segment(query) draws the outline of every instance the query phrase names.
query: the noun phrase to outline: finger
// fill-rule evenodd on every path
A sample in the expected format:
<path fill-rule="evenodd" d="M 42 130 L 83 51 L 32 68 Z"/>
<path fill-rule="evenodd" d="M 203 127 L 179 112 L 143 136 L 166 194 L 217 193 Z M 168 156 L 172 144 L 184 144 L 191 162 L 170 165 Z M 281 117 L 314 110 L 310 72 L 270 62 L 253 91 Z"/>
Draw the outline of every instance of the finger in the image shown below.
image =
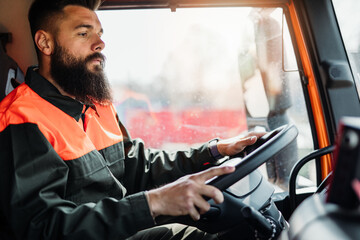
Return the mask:
<path fill-rule="evenodd" d="M 195 202 L 197 201 L 194 198 L 194 202 L 193 202 L 191 207 L 188 208 L 188 213 L 193 220 L 196 221 L 200 219 L 200 211 L 204 211 L 199 208 L 197 208 L 197 206 Z"/>
<path fill-rule="evenodd" d="M 218 204 L 223 202 L 224 198 L 224 197 L 221 191 L 217 188 L 213 186 L 209 185 L 203 185 L 205 186 L 201 188 L 201 195 L 204 196 L 208 197 L 214 200 L 214 202 Z"/>
<path fill-rule="evenodd" d="M 266 132 L 251 132 L 253 133 L 249 133 L 248 136 L 239 140 L 236 145 L 236 153 L 240 152 L 247 146 L 254 144 L 258 139 L 259 138 L 266 134 Z"/>
<path fill-rule="evenodd" d="M 194 207 L 190 208 L 189 210 L 189 214 L 191 218 L 195 221 L 198 221 L 200 219 L 200 215 L 199 211 L 195 208 L 195 204 Z"/>
<path fill-rule="evenodd" d="M 234 171 L 236 167 L 232 166 L 221 166 L 219 167 L 214 167 L 207 170 L 199 173 L 199 174 L 193 176 L 193 180 L 198 181 L 204 182 L 216 176 L 218 176 L 230 173 Z"/>
<path fill-rule="evenodd" d="M 239 140 L 229 147 L 228 147 L 226 151 L 226 155 L 230 155 L 231 156 L 236 154 L 244 150 L 245 147 L 253 144 L 258 140 L 257 136 L 249 136 L 251 137 L 247 137 L 239 139 Z"/>
<path fill-rule="evenodd" d="M 239 144 L 243 148 L 249 145 L 251 145 L 255 143 L 257 141 L 258 137 L 254 135 L 254 136 L 247 137 L 242 139 L 238 142 Z"/>
<path fill-rule="evenodd" d="M 199 196 L 194 199 L 194 204 L 196 207 L 199 213 L 202 214 L 206 213 L 210 208 L 210 204 L 202 197 L 204 196 L 198 195 Z"/>
<path fill-rule="evenodd" d="M 268 133 L 266 132 L 249 132 L 247 136 L 247 137 L 254 136 L 258 137 L 258 138 L 263 136 L 264 135 Z"/>

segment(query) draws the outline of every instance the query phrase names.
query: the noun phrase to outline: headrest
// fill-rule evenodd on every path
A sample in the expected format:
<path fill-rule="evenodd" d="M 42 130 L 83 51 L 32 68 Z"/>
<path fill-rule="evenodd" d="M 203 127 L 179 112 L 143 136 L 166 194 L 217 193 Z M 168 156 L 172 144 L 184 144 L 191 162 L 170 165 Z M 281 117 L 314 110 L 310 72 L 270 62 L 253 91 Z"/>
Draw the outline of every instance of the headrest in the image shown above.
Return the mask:
<path fill-rule="evenodd" d="M 23 73 L 14 60 L 5 53 L 4 49 L 0 46 L 0 97 L 0 101 L 9 93 L 21 83 L 24 82 L 24 75 Z"/>

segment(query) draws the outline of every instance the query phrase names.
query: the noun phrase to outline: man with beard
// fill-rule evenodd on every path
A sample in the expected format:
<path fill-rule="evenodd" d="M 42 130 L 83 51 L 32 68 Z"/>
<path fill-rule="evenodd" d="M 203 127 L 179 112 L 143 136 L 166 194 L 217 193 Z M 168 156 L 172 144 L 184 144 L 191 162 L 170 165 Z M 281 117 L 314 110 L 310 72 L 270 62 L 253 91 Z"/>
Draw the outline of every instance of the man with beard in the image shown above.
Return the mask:
<path fill-rule="evenodd" d="M 35 0 L 29 11 L 29 19 L 32 33 L 38 56 L 39 66 L 28 68 L 25 82 L 8 95 L 0 104 L 0 184 L 1 194 L 0 207 L 0 239 L 126 239 L 139 239 L 143 237 L 163 239 L 179 238 L 196 239 L 217 239 L 216 235 L 207 234 L 194 228 L 177 224 L 155 227 L 155 217 L 162 215 L 190 215 L 195 221 L 210 208 L 209 204 L 202 196 L 211 198 L 218 203 L 223 201 L 223 194 L 214 187 L 204 184 L 212 177 L 232 172 L 234 167 L 217 167 L 211 168 L 218 157 L 235 154 L 243 150 L 246 145 L 253 144 L 260 135 L 253 133 L 244 138 L 238 137 L 231 139 L 215 141 L 185 152 L 168 153 L 163 151 L 145 148 L 142 140 L 132 139 L 119 120 L 112 104 L 109 85 L 103 71 L 104 58 L 101 52 L 105 46 L 101 38 L 103 30 L 94 10 L 99 6 L 99 1 L 73 0 Z"/>

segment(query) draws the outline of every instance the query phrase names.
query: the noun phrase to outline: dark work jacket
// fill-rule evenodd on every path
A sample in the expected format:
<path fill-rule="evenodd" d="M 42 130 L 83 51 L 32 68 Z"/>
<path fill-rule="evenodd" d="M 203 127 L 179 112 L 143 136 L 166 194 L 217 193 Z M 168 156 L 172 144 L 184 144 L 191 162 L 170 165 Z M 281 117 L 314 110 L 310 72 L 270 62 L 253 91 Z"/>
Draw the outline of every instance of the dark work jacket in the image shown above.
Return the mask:
<path fill-rule="evenodd" d="M 71 98 L 61 95 L 53 85 L 38 74 L 35 68 L 29 68 L 25 82 L 9 94 L 0 104 L 0 239 L 124 239 L 140 230 L 155 226 L 143 191 L 174 180 L 186 174 L 205 169 L 205 163 L 213 160 L 206 143 L 198 148 L 183 152 L 168 152 L 152 149 L 145 149 L 143 141 L 136 139 L 131 139 L 125 128 L 119 121 L 113 105 L 103 106 L 97 104 L 86 106 Z"/>

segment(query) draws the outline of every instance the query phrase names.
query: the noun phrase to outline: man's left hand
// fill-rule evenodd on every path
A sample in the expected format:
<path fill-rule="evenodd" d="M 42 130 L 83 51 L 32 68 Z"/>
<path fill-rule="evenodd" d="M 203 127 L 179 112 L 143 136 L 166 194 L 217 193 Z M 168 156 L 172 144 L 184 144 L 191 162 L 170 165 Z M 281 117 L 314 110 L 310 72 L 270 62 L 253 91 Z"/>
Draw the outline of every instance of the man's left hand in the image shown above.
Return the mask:
<path fill-rule="evenodd" d="M 250 132 L 245 136 L 239 136 L 228 139 L 220 140 L 217 142 L 217 146 L 219 153 L 223 156 L 232 156 L 236 154 L 241 152 L 246 146 L 254 144 L 257 140 L 260 137 L 266 134 L 266 132 Z"/>

